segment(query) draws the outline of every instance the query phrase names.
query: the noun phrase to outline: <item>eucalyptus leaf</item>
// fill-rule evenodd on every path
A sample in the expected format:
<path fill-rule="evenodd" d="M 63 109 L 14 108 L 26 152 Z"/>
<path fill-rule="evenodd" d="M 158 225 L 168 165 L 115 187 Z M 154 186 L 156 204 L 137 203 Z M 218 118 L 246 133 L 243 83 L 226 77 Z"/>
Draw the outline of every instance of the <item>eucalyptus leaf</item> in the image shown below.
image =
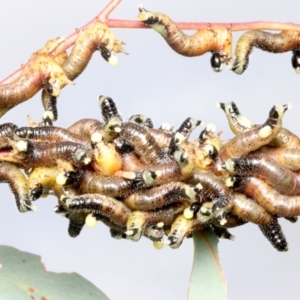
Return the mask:
<path fill-rule="evenodd" d="M 194 247 L 194 257 L 192 273 L 190 279 L 188 299 L 191 300 L 227 300 L 227 291 L 225 278 L 223 274 L 218 255 L 218 239 L 214 233 L 210 230 L 205 230 L 203 231 L 197 231 L 193 233 Z"/>
<path fill-rule="evenodd" d="M 93 300 L 108 300 L 109 298 L 94 285 L 76 273 L 56 273 L 46 271 L 39 256 L 29 253 L 20 251 L 12 247 L 4 246 L 0 246 L 0 299 L 11 300 L 35 299 L 44 300 L 69 300 L 67 299 L 78 300 L 86 299 Z"/>

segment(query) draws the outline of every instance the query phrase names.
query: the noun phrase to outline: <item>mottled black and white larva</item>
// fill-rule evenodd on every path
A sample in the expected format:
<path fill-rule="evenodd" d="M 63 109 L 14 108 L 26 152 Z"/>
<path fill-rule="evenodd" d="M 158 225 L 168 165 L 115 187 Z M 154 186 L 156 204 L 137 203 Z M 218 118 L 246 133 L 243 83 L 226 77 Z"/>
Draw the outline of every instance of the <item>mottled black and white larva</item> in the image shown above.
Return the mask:
<path fill-rule="evenodd" d="M 148 187 L 152 185 L 152 184 L 155 179 L 155 173 L 148 171 L 144 171 L 136 173 L 137 174 L 133 173 L 134 177 L 133 179 L 129 179 L 115 176 L 104 176 L 98 175 L 91 171 L 86 170 L 82 174 L 79 180 L 79 188 L 82 193 L 91 193 L 103 194 L 112 197 L 125 197 L 135 192 Z"/>
<path fill-rule="evenodd" d="M 99 214 L 104 216 L 108 218 L 113 222 L 118 225 L 118 224 L 122 225 L 127 222 L 127 220 L 131 212 L 131 210 L 121 201 L 116 200 L 115 198 L 104 195 L 98 194 L 84 194 L 82 195 L 73 197 L 66 201 L 70 202 L 69 203 L 68 208 L 71 212 L 93 214 Z"/>
<path fill-rule="evenodd" d="M 89 140 L 69 131 L 64 128 L 53 126 L 41 126 L 39 127 L 20 127 L 14 131 L 14 136 L 15 140 L 22 139 L 27 139 L 46 142 L 71 142 L 80 144 L 87 149 L 91 148 L 90 142 Z"/>
<path fill-rule="evenodd" d="M 20 140 L 16 142 L 12 142 L 13 146 L 17 152 L 18 161 L 21 165 L 27 169 L 44 166 L 45 167 L 53 166 L 57 165 L 58 160 L 62 160 L 70 163 L 75 166 L 81 166 L 88 165 L 92 160 L 92 154 L 91 150 L 84 148 L 81 144 L 70 142 L 45 143 L 39 142 L 34 142 L 31 140 Z"/>
<path fill-rule="evenodd" d="M 281 128 L 282 124 L 282 119 L 285 112 L 289 109 L 290 105 L 283 105 L 277 104 L 272 107 L 267 120 L 264 124 L 256 126 L 243 133 L 236 136 L 226 143 L 219 153 L 219 159 L 224 162 L 228 159 L 234 157 L 240 157 L 260 148 L 261 147 L 268 144 L 279 132 Z"/>
<path fill-rule="evenodd" d="M 98 98 L 100 107 L 102 114 L 103 119 L 106 124 L 112 117 L 119 118 L 122 122 L 122 118 L 119 113 L 116 105 L 113 99 L 107 96 L 100 95 Z"/>
<path fill-rule="evenodd" d="M 288 244 L 284 234 L 280 225 L 277 218 L 273 217 L 271 221 L 271 222 L 266 225 L 259 225 L 260 230 L 261 230 L 264 235 L 269 241 L 275 249 L 281 252 L 289 251 L 288 250 Z"/>
<path fill-rule="evenodd" d="M 198 30 L 193 36 L 189 36 L 182 32 L 170 18 L 164 14 L 155 12 L 151 12 L 141 7 L 139 9 L 138 19 L 145 24 L 149 26 L 159 33 L 173 50 L 182 55 L 191 57 L 203 55 L 207 52 L 217 53 L 218 55 L 214 56 L 212 66 L 215 71 L 221 71 L 221 64 L 230 62 L 232 54 L 232 35 L 230 29 L 213 29 L 208 25 L 206 29 Z"/>
<path fill-rule="evenodd" d="M 20 212 L 25 212 L 30 211 L 34 209 L 29 198 L 29 191 L 27 182 L 27 178 L 25 176 L 19 168 L 13 164 L 5 162 L 0 162 L 0 182 L 8 183 L 13 194 L 14 195 L 17 207 Z"/>
<path fill-rule="evenodd" d="M 275 190 L 283 194 L 290 195 L 296 195 L 300 193 L 300 176 L 289 169 L 284 165 L 276 161 L 270 157 L 263 155 L 250 155 L 250 156 L 234 159 L 235 158 L 230 159 L 225 162 L 224 166 L 230 173 L 235 174 L 246 176 L 252 176 L 264 179 L 267 183 L 271 185 Z"/>
<path fill-rule="evenodd" d="M 258 48 L 265 51 L 275 53 L 281 53 L 289 51 L 296 50 L 300 47 L 300 32 L 296 31 L 283 31 L 279 33 L 274 33 L 266 32 L 258 30 L 253 30 L 245 33 L 240 37 L 237 43 L 235 53 L 235 59 L 233 64 L 232 69 L 236 74 L 241 74 L 247 69 L 249 61 L 249 57 L 254 47 Z M 293 65 L 294 69 L 298 70 L 296 61 Z"/>
<path fill-rule="evenodd" d="M 76 41 L 69 56 L 66 61 L 62 65 L 63 69 L 68 78 L 72 80 L 76 78 L 83 72 L 90 60 L 93 54 L 97 50 L 99 50 L 103 58 L 107 61 L 112 65 L 116 65 L 118 61 L 115 55 L 117 53 L 126 53 L 122 47 L 123 43 L 119 41 L 117 37 L 112 33 L 108 26 L 100 21 L 96 20 L 92 25 L 86 28 L 79 31 Z"/>
<path fill-rule="evenodd" d="M 186 184 L 179 182 L 171 182 L 158 187 L 154 187 L 148 190 L 141 192 L 135 193 L 131 195 L 123 200 L 126 205 L 131 209 L 136 210 L 147 211 L 160 208 L 176 202 L 184 202 L 191 203 L 195 201 L 195 197 L 197 192 L 194 188 Z"/>
<path fill-rule="evenodd" d="M 123 139 L 133 148 L 135 152 L 139 157 L 142 163 L 149 164 L 157 164 L 162 163 L 167 161 L 165 154 L 145 127 L 136 124 L 131 122 L 129 122 L 124 125 L 122 130 L 120 136 Z"/>
<path fill-rule="evenodd" d="M 201 219 L 202 222 L 210 221 L 209 220 L 218 216 L 223 216 L 226 212 L 230 210 L 233 204 L 231 194 L 222 178 L 215 175 L 208 171 L 196 170 L 193 175 L 189 181 L 193 184 L 202 184 L 203 188 L 209 191 L 213 200 L 211 207 L 207 206 L 202 206 L 197 216 Z"/>

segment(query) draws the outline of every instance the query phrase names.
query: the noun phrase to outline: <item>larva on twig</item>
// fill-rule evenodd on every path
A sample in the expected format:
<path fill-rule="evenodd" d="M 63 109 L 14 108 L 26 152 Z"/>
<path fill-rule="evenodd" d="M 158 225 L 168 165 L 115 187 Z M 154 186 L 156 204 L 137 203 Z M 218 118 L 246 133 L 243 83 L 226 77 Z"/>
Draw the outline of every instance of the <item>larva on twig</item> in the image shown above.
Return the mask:
<path fill-rule="evenodd" d="M 262 50 L 274 53 L 280 53 L 294 50 L 298 50 L 300 46 L 300 32 L 296 31 L 284 31 L 275 34 L 258 30 L 252 30 L 254 31 L 249 31 L 243 34 L 238 40 L 235 52 L 235 59 L 233 64 L 232 69 L 236 74 L 242 74 L 247 68 L 249 61 L 249 56 L 252 51 L 253 47 L 258 48 Z M 295 70 L 299 72 L 299 66 L 297 62 L 297 56 L 293 55 L 295 56 L 292 60 L 292 64 Z"/>
<path fill-rule="evenodd" d="M 139 7 L 138 19 L 145 24 L 151 27 L 156 31 L 163 36 L 166 41 L 171 48 L 178 53 L 185 56 L 199 56 L 207 52 L 212 52 L 213 56 L 211 62 L 213 69 L 218 72 L 221 71 L 221 65 L 224 63 L 228 63 L 231 59 L 232 35 L 230 29 L 213 29 L 208 25 L 206 29 L 198 30 L 194 35 L 190 36 L 184 34 L 170 18 L 164 14 L 160 13 L 156 13 L 148 11 L 142 7 Z"/>
<path fill-rule="evenodd" d="M 92 25 L 84 29 L 79 31 L 75 44 L 72 49 L 71 53 L 62 66 L 65 73 L 70 80 L 73 80 L 77 77 L 83 72 L 90 60 L 93 54 L 96 50 L 100 50 L 102 57 L 112 65 L 117 64 L 117 57 L 114 55 L 117 53 L 122 53 L 126 54 L 125 50 L 121 47 L 124 43 L 119 41 L 118 39 L 112 32 L 107 25 L 98 20 L 96 20 Z"/>
<path fill-rule="evenodd" d="M 40 89 L 45 88 L 49 94 L 55 97 L 59 95 L 62 88 L 66 85 L 72 83 L 68 78 L 59 64 L 49 55 L 49 51 L 58 46 L 62 42 L 61 38 L 60 39 L 52 40 L 54 44 L 50 47 L 47 43 L 44 48 L 33 54 L 27 65 L 23 69 L 20 77 L 15 81 L 11 83 L 2 85 L 0 87 L 0 117 L 13 107 L 33 97 Z"/>

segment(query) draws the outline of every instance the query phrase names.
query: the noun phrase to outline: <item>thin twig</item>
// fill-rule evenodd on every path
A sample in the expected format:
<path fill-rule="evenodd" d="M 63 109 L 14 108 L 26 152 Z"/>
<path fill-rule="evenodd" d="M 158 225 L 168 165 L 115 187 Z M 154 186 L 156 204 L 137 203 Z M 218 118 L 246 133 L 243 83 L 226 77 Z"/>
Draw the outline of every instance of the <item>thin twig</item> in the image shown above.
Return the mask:
<path fill-rule="evenodd" d="M 96 15 L 93 19 L 79 29 L 80 30 L 85 28 L 89 26 L 97 19 L 101 20 L 102 22 L 106 22 L 110 14 L 118 5 L 121 1 L 122 0 L 110 0 L 110 1 L 103 10 Z M 66 38 L 64 42 L 51 53 L 52 56 L 55 56 L 62 52 L 66 50 L 74 44 L 76 40 L 78 30 L 74 32 Z M 4 79 L 4 80 L 0 81 L 0 85 L 3 84 L 7 84 L 12 82 L 16 80 L 20 75 L 22 71 L 22 68 L 20 68 Z"/>
<path fill-rule="evenodd" d="M 195 30 L 204 29 L 208 27 L 208 25 L 214 28 L 223 29 L 229 28 L 233 31 L 258 30 L 281 30 L 300 31 L 300 24 L 284 23 L 273 22 L 261 21 L 252 21 L 254 22 L 232 23 L 218 23 L 196 22 L 175 22 L 178 27 L 183 30 Z M 125 20 L 110 19 L 107 21 L 107 25 L 112 28 L 150 28 L 145 25 L 139 21 Z"/>
<path fill-rule="evenodd" d="M 186 30 L 195 30 L 204 29 L 208 27 L 208 25 L 215 28 L 229 28 L 233 31 L 256 30 L 285 30 L 300 31 L 300 24 L 284 23 L 273 22 L 257 21 L 252 22 L 234 23 L 215 23 L 193 22 L 176 22 L 177 26 L 181 29 Z M 149 28 L 139 21 L 126 20 L 112 19 L 108 19 L 111 12 L 117 7 L 121 0 L 110 0 L 106 7 L 90 21 L 79 29 L 79 30 L 83 29 L 87 27 L 97 19 L 107 23 L 108 26 L 112 28 Z M 71 47 L 75 43 L 77 35 L 77 32 L 74 32 L 66 38 L 64 42 L 58 47 L 54 51 L 51 55 L 55 56 Z M 0 82 L 0 85 L 9 83 L 14 81 L 20 76 L 22 69 L 20 68 Z"/>

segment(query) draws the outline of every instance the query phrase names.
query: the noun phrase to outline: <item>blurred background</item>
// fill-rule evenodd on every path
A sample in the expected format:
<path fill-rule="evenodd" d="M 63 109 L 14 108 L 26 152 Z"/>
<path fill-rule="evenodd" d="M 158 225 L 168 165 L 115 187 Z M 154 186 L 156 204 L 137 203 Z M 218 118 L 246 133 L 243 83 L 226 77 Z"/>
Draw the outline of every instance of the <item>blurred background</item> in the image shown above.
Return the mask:
<path fill-rule="evenodd" d="M 151 117 L 156 127 L 166 121 L 177 128 L 186 117 L 198 118 L 206 123 L 215 123 L 224 140 L 233 137 L 223 112 L 215 106 L 216 102 L 236 102 L 242 113 L 258 124 L 264 122 L 272 105 L 276 103 L 292 103 L 293 109 L 284 116 L 284 126 L 300 135 L 299 122 L 300 107 L 299 94 L 300 78 L 291 67 L 291 53 L 270 54 L 255 48 L 251 57 L 249 67 L 243 75 L 237 75 L 225 69 L 220 73 L 214 73 L 210 66 L 210 53 L 193 59 L 180 56 L 171 50 L 160 35 L 150 29 L 112 29 L 121 41 L 125 41 L 129 56 L 119 55 L 119 65 L 112 67 L 96 52 L 84 73 L 75 81 L 76 85 L 66 87 L 58 100 L 59 118 L 55 125 L 65 127 L 82 118 L 101 118 L 96 97 L 101 94 L 108 95 L 115 100 L 125 119 L 139 112 Z M 7 184 L 1 184 L 0 189 L 0 244 L 13 246 L 21 250 L 41 255 L 48 271 L 77 272 L 95 284 L 113 300 L 124 299 L 170 299 L 177 300 L 186 299 L 193 256 L 193 241 L 187 238 L 177 251 L 167 248 L 157 251 L 148 240 L 143 239 L 138 243 L 111 239 L 108 228 L 99 223 L 94 229 L 84 228 L 79 237 L 72 239 L 67 234 L 68 220 L 54 214 L 55 198 L 40 199 L 36 204 L 39 210 L 35 213 L 19 214 Z M 292 224 L 282 219 L 281 223 L 289 243 L 288 253 L 278 253 L 264 237 L 256 225 L 249 224 L 230 231 L 236 236 L 236 241 L 220 240 L 219 251 L 228 286 L 228 296 L 230 300 L 273 299 L 298 299 L 299 281 L 300 223 Z M 92 18 L 106 5 L 108 1 L 59 1 L 53 0 L 33 1 L 0 1 L 0 78 L 3 79 L 27 61 L 32 52 L 42 47 L 47 40 L 59 36 L 65 37 Z M 200 1 L 170 1 L 146 0 L 142 3 L 147 10 L 165 12 L 175 21 L 227 22 L 244 22 L 258 20 L 299 23 L 299 14 L 294 1 Z M 43 109 L 39 94 L 32 99 L 18 106 L 3 116 L 1 122 L 12 122 L 20 126 L 27 126 L 27 115 L 40 122 Z M 136 20 L 138 2 L 124 0 L 110 17 Z M 201 129 L 197 129 L 192 137 L 197 137 Z M 235 43 L 241 33 L 234 33 Z"/>

